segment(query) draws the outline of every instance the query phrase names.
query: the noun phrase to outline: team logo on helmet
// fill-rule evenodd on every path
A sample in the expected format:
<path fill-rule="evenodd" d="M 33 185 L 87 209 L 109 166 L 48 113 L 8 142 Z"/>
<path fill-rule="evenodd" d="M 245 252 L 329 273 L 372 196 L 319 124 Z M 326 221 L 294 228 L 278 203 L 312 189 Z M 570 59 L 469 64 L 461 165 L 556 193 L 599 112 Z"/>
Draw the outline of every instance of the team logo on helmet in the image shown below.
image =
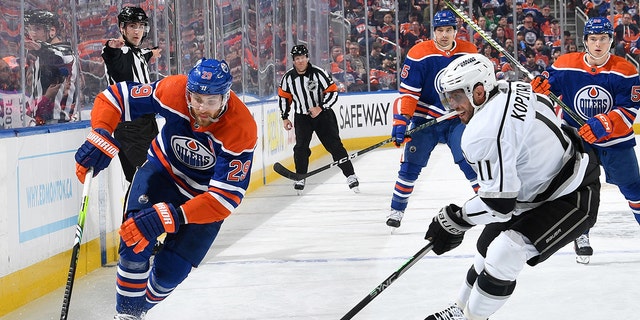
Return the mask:
<path fill-rule="evenodd" d="M 583 119 L 587 119 L 601 113 L 606 113 L 612 110 L 613 99 L 610 93 L 600 86 L 596 85 L 582 87 L 576 94 L 574 100 L 574 107 L 576 111 Z"/>
<path fill-rule="evenodd" d="M 193 169 L 206 170 L 212 168 L 216 162 L 216 157 L 210 150 L 201 143 L 193 138 L 181 136 L 174 136 L 171 140 L 174 152 L 174 154 L 178 160 L 186 166 Z"/>

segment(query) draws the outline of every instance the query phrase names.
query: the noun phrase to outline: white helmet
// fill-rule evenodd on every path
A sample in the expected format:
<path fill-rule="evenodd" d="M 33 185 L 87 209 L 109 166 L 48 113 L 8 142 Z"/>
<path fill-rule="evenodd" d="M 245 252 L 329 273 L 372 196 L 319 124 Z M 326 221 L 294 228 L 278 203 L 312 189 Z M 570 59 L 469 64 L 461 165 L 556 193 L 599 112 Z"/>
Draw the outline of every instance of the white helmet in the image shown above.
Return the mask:
<path fill-rule="evenodd" d="M 473 99 L 473 90 L 477 84 L 482 84 L 488 95 L 497 85 L 497 81 L 495 76 L 493 63 L 486 57 L 480 54 L 466 54 L 454 60 L 442 71 L 438 77 L 437 86 L 437 90 L 440 94 L 442 103 L 447 106 L 446 98 L 444 97 L 444 93 L 462 89 L 475 109 L 481 107 L 488 100 L 488 96 L 480 105 L 475 105 Z"/>

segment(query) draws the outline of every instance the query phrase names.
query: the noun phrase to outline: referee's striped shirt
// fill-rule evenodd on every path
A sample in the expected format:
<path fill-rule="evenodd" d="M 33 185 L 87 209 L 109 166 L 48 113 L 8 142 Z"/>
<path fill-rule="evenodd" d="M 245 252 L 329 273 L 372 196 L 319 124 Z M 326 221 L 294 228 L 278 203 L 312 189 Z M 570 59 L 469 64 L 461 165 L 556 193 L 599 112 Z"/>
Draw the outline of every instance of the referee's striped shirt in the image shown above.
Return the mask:
<path fill-rule="evenodd" d="M 103 47 L 102 56 L 105 62 L 106 74 L 110 85 L 123 81 L 131 81 L 141 83 L 151 83 L 149 72 L 148 62 L 154 54 L 150 49 L 137 48 L 130 46 L 126 41 L 126 45 L 121 48 L 110 48 L 107 44 Z"/>
<path fill-rule="evenodd" d="M 295 67 L 286 72 L 281 81 L 278 91 L 280 112 L 281 110 L 282 119 L 288 119 L 292 104 L 295 114 L 308 114 L 311 107 L 319 106 L 325 109 L 329 109 L 337 102 L 338 96 L 338 87 L 326 71 L 309 63 L 305 73 L 301 75 L 296 71 Z"/>

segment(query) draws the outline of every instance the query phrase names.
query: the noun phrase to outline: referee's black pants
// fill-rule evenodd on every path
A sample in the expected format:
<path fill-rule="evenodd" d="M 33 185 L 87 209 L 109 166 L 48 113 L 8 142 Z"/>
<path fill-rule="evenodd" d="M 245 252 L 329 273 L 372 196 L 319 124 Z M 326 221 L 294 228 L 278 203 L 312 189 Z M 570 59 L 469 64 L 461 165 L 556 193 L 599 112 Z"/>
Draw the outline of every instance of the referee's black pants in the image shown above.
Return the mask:
<path fill-rule="evenodd" d="M 311 116 L 303 114 L 295 114 L 294 119 L 294 125 L 296 137 L 296 143 L 293 149 L 294 153 L 294 161 L 297 173 L 304 174 L 308 172 L 309 158 L 311 154 L 311 150 L 309 147 L 312 137 L 313 132 L 315 132 L 324 148 L 331 154 L 334 161 L 337 161 L 348 156 L 347 152 L 342 143 L 339 134 L 339 130 L 335 114 L 332 109 L 324 109 L 317 117 L 313 118 Z M 355 174 L 351 160 L 338 165 L 341 169 L 345 177 Z"/>

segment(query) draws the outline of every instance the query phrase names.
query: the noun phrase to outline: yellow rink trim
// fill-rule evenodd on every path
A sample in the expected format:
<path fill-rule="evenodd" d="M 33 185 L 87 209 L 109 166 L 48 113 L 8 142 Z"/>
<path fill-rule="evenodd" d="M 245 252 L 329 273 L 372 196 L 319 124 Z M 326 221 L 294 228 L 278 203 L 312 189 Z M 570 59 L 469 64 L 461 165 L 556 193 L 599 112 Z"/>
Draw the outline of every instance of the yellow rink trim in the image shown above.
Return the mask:
<path fill-rule="evenodd" d="M 38 298 L 66 285 L 72 250 L 70 250 L 0 278 L 0 317 Z M 101 267 L 100 244 L 98 238 L 83 244 L 80 248 L 76 273 L 76 281 L 91 271 Z M 114 262 L 116 255 L 117 233 L 115 231 L 107 235 L 107 261 Z M 62 310 L 63 295 L 60 295 L 60 305 Z"/>
<path fill-rule="evenodd" d="M 69 268 L 72 249 L 0 278 L 0 317 L 5 315 L 57 289 L 65 287 Z M 87 274 L 101 267 L 100 245 L 98 237 L 82 245 L 79 254 L 75 282 Z M 262 178 L 262 170 L 257 170 L 252 173 L 252 180 L 247 191 L 249 193 L 263 186 L 263 182 L 269 183 L 282 177 L 273 171 L 272 167 L 267 167 L 264 182 Z M 345 140 L 343 142 L 347 150 L 361 150 L 386 139 L 386 137 L 370 137 Z M 107 263 L 114 263 L 117 259 L 117 247 L 120 240 L 116 230 L 107 235 Z M 322 145 L 312 148 L 312 154 L 310 158 L 310 163 L 323 157 L 328 154 Z M 281 161 L 283 165 L 293 170 L 294 166 L 292 157 Z M 62 308 L 63 295 L 61 293 L 60 302 Z M 69 230 L 69 237 L 74 236 L 73 232 Z M 317 164 L 317 167 L 325 164 Z"/>
<path fill-rule="evenodd" d="M 639 123 L 635 123 L 633 126 L 635 134 L 638 135 L 640 135 L 640 125 Z"/>

